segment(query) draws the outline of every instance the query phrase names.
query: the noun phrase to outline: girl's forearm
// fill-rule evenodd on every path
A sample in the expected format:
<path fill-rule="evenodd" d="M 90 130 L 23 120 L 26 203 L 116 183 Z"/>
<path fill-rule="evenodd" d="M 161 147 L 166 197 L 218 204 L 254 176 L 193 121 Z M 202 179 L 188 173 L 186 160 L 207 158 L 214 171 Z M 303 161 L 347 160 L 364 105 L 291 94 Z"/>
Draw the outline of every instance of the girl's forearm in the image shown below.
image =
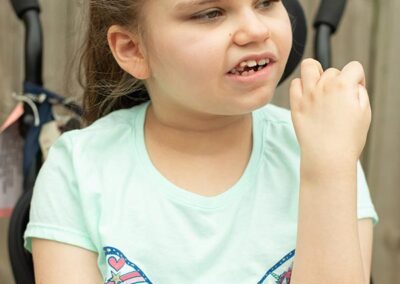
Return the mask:
<path fill-rule="evenodd" d="M 349 162 L 319 164 L 313 163 L 308 164 L 302 161 L 301 170 L 299 212 L 297 245 L 294 263 L 291 284 L 365 284 L 366 282 L 363 271 L 362 258 L 359 242 L 357 222 L 357 163 Z"/>

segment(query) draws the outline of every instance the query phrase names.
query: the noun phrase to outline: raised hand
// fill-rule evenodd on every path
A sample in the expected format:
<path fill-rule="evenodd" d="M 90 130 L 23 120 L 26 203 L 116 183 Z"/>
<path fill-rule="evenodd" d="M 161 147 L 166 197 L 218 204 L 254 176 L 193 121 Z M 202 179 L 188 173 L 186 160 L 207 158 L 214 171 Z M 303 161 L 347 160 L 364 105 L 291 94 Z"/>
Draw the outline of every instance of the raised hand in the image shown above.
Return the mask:
<path fill-rule="evenodd" d="M 302 161 L 309 165 L 321 166 L 327 163 L 344 162 L 357 162 L 365 145 L 367 135 L 371 120 L 371 110 L 367 91 L 365 87 L 365 75 L 362 65 L 357 62 L 350 62 L 341 70 L 330 68 L 324 72 L 319 62 L 312 59 L 307 59 L 302 62 L 301 69 L 301 77 L 293 80 L 290 87 L 290 102 L 292 119 L 301 150 Z"/>

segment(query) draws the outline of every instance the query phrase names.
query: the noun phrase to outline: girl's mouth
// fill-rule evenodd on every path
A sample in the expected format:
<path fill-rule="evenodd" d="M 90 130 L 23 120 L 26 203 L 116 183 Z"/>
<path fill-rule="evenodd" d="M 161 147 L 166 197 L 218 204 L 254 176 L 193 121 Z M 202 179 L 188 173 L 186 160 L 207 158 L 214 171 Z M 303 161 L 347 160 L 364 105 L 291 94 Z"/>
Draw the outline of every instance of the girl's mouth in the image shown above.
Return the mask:
<path fill-rule="evenodd" d="M 267 67 L 270 63 L 270 59 L 262 59 L 257 61 L 255 60 L 251 60 L 242 62 L 237 66 L 230 71 L 229 70 L 228 75 L 248 76 L 258 72 Z"/>
<path fill-rule="evenodd" d="M 275 71 L 276 62 L 272 61 L 271 62 L 252 67 L 248 66 L 243 66 L 240 68 L 236 67 L 226 74 L 226 78 L 235 84 L 246 85 L 251 85 L 256 84 L 265 85 L 267 81 L 271 80 L 275 75 Z"/>

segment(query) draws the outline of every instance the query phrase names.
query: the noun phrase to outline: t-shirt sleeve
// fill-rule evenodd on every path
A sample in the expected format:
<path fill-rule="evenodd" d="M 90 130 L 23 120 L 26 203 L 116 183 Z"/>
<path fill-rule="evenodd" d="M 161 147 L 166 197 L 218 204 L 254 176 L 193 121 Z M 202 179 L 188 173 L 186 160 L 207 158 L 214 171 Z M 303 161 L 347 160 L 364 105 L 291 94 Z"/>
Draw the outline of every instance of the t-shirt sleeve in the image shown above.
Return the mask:
<path fill-rule="evenodd" d="M 88 233 L 85 223 L 84 211 L 81 205 L 82 204 L 74 170 L 72 155 L 72 146 L 69 133 L 65 133 L 58 139 L 50 149 L 48 157 L 41 169 L 36 180 L 33 192 L 30 211 L 30 219 L 24 234 L 24 245 L 27 250 L 31 252 L 32 248 L 32 238 L 38 238 L 52 240 L 78 246 L 90 250 L 97 251 Z"/>
<path fill-rule="evenodd" d="M 372 219 L 374 226 L 379 222 L 379 218 L 372 202 L 370 195 L 369 189 L 363 169 L 360 162 L 358 162 L 357 167 L 357 185 L 358 189 L 357 202 L 357 209 L 358 219 L 368 218 Z"/>

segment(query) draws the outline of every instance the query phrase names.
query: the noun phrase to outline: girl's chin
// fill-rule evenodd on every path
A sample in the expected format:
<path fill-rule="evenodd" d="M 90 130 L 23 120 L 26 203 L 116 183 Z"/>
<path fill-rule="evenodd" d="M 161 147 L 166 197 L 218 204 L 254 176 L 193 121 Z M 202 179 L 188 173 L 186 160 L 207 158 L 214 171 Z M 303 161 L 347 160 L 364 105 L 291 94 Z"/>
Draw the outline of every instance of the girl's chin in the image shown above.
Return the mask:
<path fill-rule="evenodd" d="M 258 96 L 258 97 L 238 102 L 234 104 L 226 104 L 226 107 L 224 113 L 226 115 L 244 115 L 252 112 L 258 109 L 263 107 L 269 103 L 271 102 L 272 96 Z"/>

